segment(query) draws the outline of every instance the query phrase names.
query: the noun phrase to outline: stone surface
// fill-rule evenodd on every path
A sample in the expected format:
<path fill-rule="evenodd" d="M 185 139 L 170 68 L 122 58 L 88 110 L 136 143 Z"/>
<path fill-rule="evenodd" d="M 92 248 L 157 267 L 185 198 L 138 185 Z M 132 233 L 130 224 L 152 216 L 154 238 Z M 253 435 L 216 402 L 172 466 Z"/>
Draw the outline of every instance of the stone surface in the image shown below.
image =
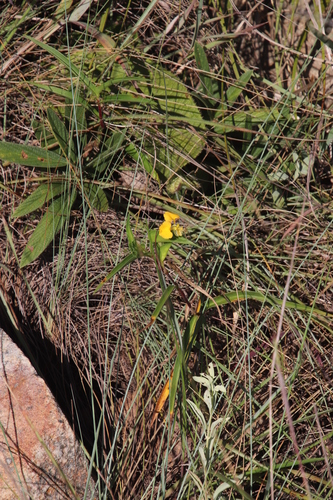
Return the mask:
<path fill-rule="evenodd" d="M 51 393 L 45 383 L 38 375 L 28 360 L 7 335 L 0 329 L 0 500 L 28 499 L 38 500 L 43 499 L 62 500 L 68 498 L 83 498 L 87 480 L 87 464 L 82 450 L 77 442 L 70 426 L 58 407 Z M 94 498 L 90 488 L 87 498 Z"/>

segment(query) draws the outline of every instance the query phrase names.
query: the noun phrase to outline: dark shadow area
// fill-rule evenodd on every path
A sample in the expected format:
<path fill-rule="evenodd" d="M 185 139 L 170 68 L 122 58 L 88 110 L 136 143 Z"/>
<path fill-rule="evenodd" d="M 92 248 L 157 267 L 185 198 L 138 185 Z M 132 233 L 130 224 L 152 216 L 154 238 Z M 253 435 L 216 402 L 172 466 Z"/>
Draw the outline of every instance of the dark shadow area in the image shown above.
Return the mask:
<path fill-rule="evenodd" d="M 13 307 L 10 298 L 5 294 L 0 282 L 0 326 L 29 360 L 39 376 L 44 380 L 54 397 L 70 426 L 74 431 L 78 440 L 82 442 L 87 451 L 91 456 L 95 443 L 95 437 L 93 411 L 95 416 L 96 427 L 101 416 L 102 396 L 97 383 L 93 383 L 94 407 L 92 409 L 91 394 L 92 389 L 83 378 L 74 362 L 52 344 L 49 339 L 42 337 L 39 331 L 23 326 L 22 318 L 18 309 Z M 101 427 L 98 437 L 97 448 L 98 457 L 94 459 L 94 463 L 98 463 L 100 470 L 103 470 L 103 457 L 108 451 L 103 440 L 103 435 L 107 428 L 108 435 L 112 436 L 111 423 L 103 420 Z M 93 470 L 93 479 L 97 480 L 97 472 Z"/>

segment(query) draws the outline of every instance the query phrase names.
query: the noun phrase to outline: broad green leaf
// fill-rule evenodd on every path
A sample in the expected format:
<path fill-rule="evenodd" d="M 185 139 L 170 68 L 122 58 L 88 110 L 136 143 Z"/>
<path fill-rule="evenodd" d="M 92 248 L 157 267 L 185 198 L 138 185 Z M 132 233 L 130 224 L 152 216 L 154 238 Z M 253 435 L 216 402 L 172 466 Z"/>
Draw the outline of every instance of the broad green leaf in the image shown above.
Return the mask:
<path fill-rule="evenodd" d="M 194 45 L 194 53 L 197 65 L 199 70 L 202 70 L 202 73 L 199 73 L 199 77 L 202 84 L 205 92 L 207 93 L 209 97 L 213 97 L 213 89 L 212 80 L 210 76 L 210 70 L 208 60 L 203 47 L 196 41 Z"/>
<path fill-rule="evenodd" d="M 78 130 L 79 131 L 81 132 L 86 130 L 87 129 L 87 125 L 86 114 L 85 106 L 81 105 L 78 105 L 76 102 L 75 107 L 75 116 L 77 124 Z"/>
<path fill-rule="evenodd" d="M 199 190 L 201 186 L 193 176 L 189 178 L 185 172 L 178 172 L 178 174 L 173 176 L 172 178 L 168 180 L 166 188 L 169 194 L 172 195 L 178 192 L 182 189 L 185 188 L 192 191 Z"/>
<path fill-rule="evenodd" d="M 42 168 L 56 168 L 66 166 L 67 162 L 66 158 L 55 153 L 38 147 L 22 145 L 2 141 L 0 144 L 0 159 L 7 162 L 20 164 L 21 165 Z"/>
<path fill-rule="evenodd" d="M 167 127 L 159 127 L 160 132 L 165 138 L 163 142 L 155 138 L 145 143 L 145 149 L 150 153 L 153 159 L 155 152 L 158 160 L 156 164 L 157 171 L 167 179 L 174 173 L 181 169 L 193 159 L 195 159 L 203 150 L 205 143 L 204 139 L 198 134 L 193 131 L 182 128 L 174 127 L 171 125 Z"/>
<path fill-rule="evenodd" d="M 92 207 L 93 208 L 101 212 L 107 212 L 108 208 L 108 201 L 106 196 L 102 188 L 99 186 L 95 184 L 89 183 L 91 184 L 84 184 L 84 189 L 87 197 Z"/>
<path fill-rule="evenodd" d="M 53 134 L 64 154 L 66 156 L 68 155 L 69 145 L 69 140 L 70 142 L 68 130 L 63 122 L 53 110 L 52 108 L 48 108 L 47 115 L 51 130 Z M 74 163 L 76 160 L 76 155 L 73 149 L 70 152 L 70 160 Z"/>
<path fill-rule="evenodd" d="M 168 253 L 168 252 L 172 245 L 172 243 L 166 243 L 158 247 L 159 259 L 161 263 L 163 263 Z"/>
<path fill-rule="evenodd" d="M 64 191 L 64 184 L 55 182 L 50 184 L 46 183 L 39 186 L 18 206 L 13 215 L 14 218 L 21 217 L 33 212 L 38 209 L 42 207 L 45 203 L 54 198 L 58 195 Z"/>
<path fill-rule="evenodd" d="M 133 78 L 128 78 L 124 69 L 121 65 L 114 65 L 111 78 L 114 83 L 117 79 L 124 86 L 133 92 L 138 93 L 132 83 L 139 71 L 140 80 L 138 82 L 141 92 L 147 95 L 150 99 L 150 106 L 157 113 L 151 115 L 154 120 L 158 129 L 158 133 L 151 136 L 145 136 L 143 147 L 147 161 L 142 157 L 144 168 L 153 172 L 152 165 L 156 163 L 156 171 L 167 179 L 172 173 L 177 171 L 201 153 L 205 145 L 205 140 L 203 136 L 205 128 L 199 109 L 187 88 L 176 76 L 171 73 L 157 69 L 150 71 L 138 64 L 134 65 L 130 60 L 125 63 L 133 74 Z M 142 97 L 142 102 L 138 101 L 138 107 L 146 105 Z M 142 141 L 142 135 L 138 132 L 137 138 Z M 125 95 L 125 100 L 130 100 Z M 193 128 L 193 123 L 198 131 Z"/>
<path fill-rule="evenodd" d="M 276 207 L 280 208 L 280 209 L 284 207 L 285 203 L 285 200 L 284 195 L 282 190 L 278 188 L 277 187 L 274 191 L 273 189 L 272 195 L 273 201 Z"/>
<path fill-rule="evenodd" d="M 60 230 L 70 213 L 71 207 L 74 202 L 76 195 L 76 191 L 73 191 L 70 202 L 62 197 L 55 200 L 48 208 L 45 214 L 37 226 L 29 240 L 23 252 L 20 263 L 20 267 L 22 268 L 35 260 L 48 246 Z"/>
<path fill-rule="evenodd" d="M 202 118 L 199 110 L 194 100 L 191 96 L 186 86 L 180 81 L 178 77 L 168 71 L 156 69 L 154 72 L 151 72 L 151 95 L 155 97 L 157 109 L 161 110 L 167 114 L 175 115 L 176 116 L 194 118 L 192 117 Z"/>
<path fill-rule="evenodd" d="M 234 104 L 237 99 L 244 89 L 246 85 L 251 78 L 253 74 L 253 70 L 248 70 L 240 76 L 240 77 L 235 83 L 230 85 L 226 92 L 226 100 L 227 104 Z"/>
<path fill-rule="evenodd" d="M 282 113 L 278 109 L 273 110 L 266 108 L 268 109 L 259 109 L 253 110 L 246 112 L 241 111 L 237 111 L 229 115 L 222 120 L 219 124 L 214 127 L 214 131 L 219 134 L 227 133 L 239 128 L 245 128 L 248 121 L 248 115 L 250 115 L 252 125 L 263 125 L 275 123 L 279 121 L 282 123 L 289 118 L 290 112 L 286 108 Z"/>
<path fill-rule="evenodd" d="M 32 124 L 37 138 L 39 141 L 42 148 L 48 148 L 48 147 L 53 145 L 58 144 L 56 140 L 53 135 L 48 128 L 46 128 L 43 122 L 35 120 L 33 120 Z M 59 154 L 61 154 L 61 150 L 59 146 L 57 147 L 59 148 L 52 148 L 53 153 L 56 149 Z"/>
<path fill-rule="evenodd" d="M 175 75 L 165 71 L 157 70 L 151 73 L 151 94 L 156 100 L 153 106 L 158 112 L 165 114 L 165 125 L 160 125 L 159 130 L 163 137 L 163 141 L 157 139 L 146 141 L 145 147 L 151 154 L 154 159 L 156 153 L 158 159 L 157 166 L 157 170 L 167 178 L 173 173 L 185 166 L 190 161 L 198 156 L 204 148 L 205 142 L 204 138 L 199 133 L 189 128 L 182 127 L 178 127 L 168 122 L 168 116 L 192 119 L 195 118 L 199 125 L 202 118 L 200 112 L 188 90 Z M 203 131 L 205 126 L 199 127 Z"/>

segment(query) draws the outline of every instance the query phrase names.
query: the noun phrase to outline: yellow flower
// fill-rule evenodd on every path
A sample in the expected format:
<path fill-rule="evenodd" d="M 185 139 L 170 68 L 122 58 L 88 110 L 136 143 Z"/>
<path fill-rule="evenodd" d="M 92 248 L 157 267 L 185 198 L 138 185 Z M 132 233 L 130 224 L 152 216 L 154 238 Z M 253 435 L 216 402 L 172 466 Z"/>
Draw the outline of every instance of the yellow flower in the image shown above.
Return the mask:
<path fill-rule="evenodd" d="M 177 237 L 181 237 L 183 235 L 184 229 L 185 228 L 181 227 L 178 223 L 172 226 L 172 230 L 173 234 Z"/>
<path fill-rule="evenodd" d="M 171 231 L 171 222 L 167 221 L 164 221 L 159 228 L 159 234 L 162 238 L 166 239 L 170 239 L 173 237 L 173 233 Z"/>
<path fill-rule="evenodd" d="M 182 235 L 183 229 L 178 223 L 176 225 L 175 223 L 179 218 L 179 216 L 170 212 L 164 212 L 164 217 L 165 221 L 163 222 L 159 228 L 159 235 L 165 239 L 170 239 L 173 237 L 173 233 L 177 237 Z"/>
<path fill-rule="evenodd" d="M 179 219 L 179 216 L 170 212 L 164 212 L 163 216 L 164 216 L 165 221 L 172 223 Z"/>

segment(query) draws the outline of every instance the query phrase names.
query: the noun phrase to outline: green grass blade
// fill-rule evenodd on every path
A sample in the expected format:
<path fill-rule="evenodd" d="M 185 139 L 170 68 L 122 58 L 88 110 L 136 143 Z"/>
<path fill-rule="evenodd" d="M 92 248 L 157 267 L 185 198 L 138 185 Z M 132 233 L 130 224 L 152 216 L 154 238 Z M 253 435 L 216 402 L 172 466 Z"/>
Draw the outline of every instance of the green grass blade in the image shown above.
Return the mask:
<path fill-rule="evenodd" d="M 135 261 L 138 257 L 136 254 L 130 253 L 132 254 L 129 254 L 116 266 L 114 268 L 102 281 L 97 287 L 96 286 L 95 292 L 99 291 L 105 283 L 111 279 L 119 272 L 125 267 Z"/>
<path fill-rule="evenodd" d="M 277 307 L 281 307 L 284 301 L 271 295 L 264 295 L 263 293 L 255 291 L 249 291 L 245 292 L 241 291 L 239 292 L 231 292 L 227 293 L 223 296 L 219 296 L 207 302 L 206 309 L 210 309 L 217 306 L 229 304 L 234 302 L 248 300 L 252 300 L 257 301 L 263 304 L 267 302 L 269 304 Z M 310 306 L 304 304 L 300 302 L 286 301 L 285 307 L 288 309 L 311 313 L 320 316 L 333 318 L 333 313 L 329 312 Z"/>
<path fill-rule="evenodd" d="M 169 298 L 175 287 L 174 285 L 169 285 L 164 291 L 151 317 L 152 320 L 155 321 L 163 307 Z"/>
<path fill-rule="evenodd" d="M 70 60 L 69 58 L 65 56 L 60 52 L 47 44 L 43 43 L 36 39 L 27 35 L 26 36 L 28 39 L 46 51 L 53 56 L 69 70 L 75 76 L 79 77 L 81 82 L 90 90 L 90 92 L 96 96 L 98 96 L 98 91 L 96 87 L 90 79 L 83 73 L 81 69 L 77 68 Z"/>

